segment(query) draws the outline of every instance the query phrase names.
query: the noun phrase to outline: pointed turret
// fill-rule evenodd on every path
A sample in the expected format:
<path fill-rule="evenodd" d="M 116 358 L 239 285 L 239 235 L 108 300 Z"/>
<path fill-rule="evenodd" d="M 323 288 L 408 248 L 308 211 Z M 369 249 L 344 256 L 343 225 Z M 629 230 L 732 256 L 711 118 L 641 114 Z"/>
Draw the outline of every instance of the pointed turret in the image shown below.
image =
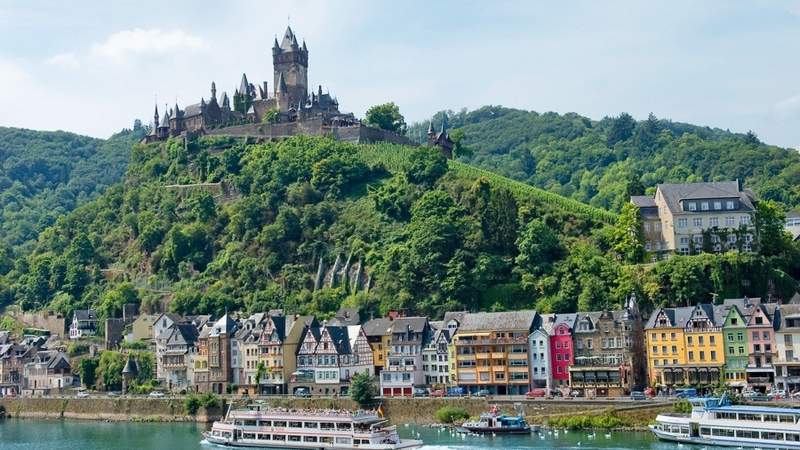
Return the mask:
<path fill-rule="evenodd" d="M 306 42 L 303 38 L 302 44 L 302 48 L 303 52 L 308 52 L 308 48 L 307 47 Z"/>
<path fill-rule="evenodd" d="M 431 119 L 429 122 L 429 127 L 427 133 L 429 136 L 434 135 L 433 121 Z"/>
<path fill-rule="evenodd" d="M 177 101 L 177 99 L 175 105 L 174 109 L 175 113 L 175 117 L 179 117 L 181 116 L 179 107 Z"/>
<path fill-rule="evenodd" d="M 222 98 L 221 102 L 222 104 L 222 108 L 229 109 L 230 109 L 230 102 L 229 97 L 228 97 L 226 92 L 224 92 L 223 91 L 221 99 Z"/>
<path fill-rule="evenodd" d="M 159 114 L 157 106 L 157 104 L 155 105 L 154 120 L 154 127 L 157 127 L 159 124 Z"/>
<path fill-rule="evenodd" d="M 297 42 L 293 32 L 288 25 L 280 45 L 281 50 L 292 50 L 293 48 L 297 49 Z"/>
<path fill-rule="evenodd" d="M 283 73 L 280 73 L 277 85 L 277 92 L 282 93 L 286 93 L 288 90 L 283 75 Z"/>
<path fill-rule="evenodd" d="M 246 74 L 243 73 L 239 89 L 239 93 L 243 95 L 249 96 L 250 92 L 249 91 L 249 83 L 246 77 Z"/>
<path fill-rule="evenodd" d="M 265 98 L 265 94 L 263 89 L 261 85 L 259 85 L 258 88 L 259 94 L 259 98 Z"/>
<path fill-rule="evenodd" d="M 169 128 L 169 123 L 170 115 L 168 111 L 163 117 L 161 122 L 159 126 L 159 128 Z M 166 111 L 166 107 L 165 105 L 165 109 Z"/>
<path fill-rule="evenodd" d="M 200 107 L 201 111 L 206 108 L 206 103 L 203 97 L 201 97 Z"/>
<path fill-rule="evenodd" d="M 211 99 L 214 100 L 216 99 L 216 89 L 215 82 L 212 81 L 211 86 Z"/>

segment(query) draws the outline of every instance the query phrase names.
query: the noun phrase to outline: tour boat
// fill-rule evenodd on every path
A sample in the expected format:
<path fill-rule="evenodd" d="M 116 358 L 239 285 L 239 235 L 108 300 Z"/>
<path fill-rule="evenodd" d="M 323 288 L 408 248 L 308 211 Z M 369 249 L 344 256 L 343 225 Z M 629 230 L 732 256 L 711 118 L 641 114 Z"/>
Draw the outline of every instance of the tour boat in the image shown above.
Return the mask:
<path fill-rule="evenodd" d="M 530 434 L 532 430 L 522 415 L 510 416 L 500 414 L 496 405 L 491 408 L 489 412 L 481 414 L 477 421 L 466 421 L 460 426 L 465 430 L 470 432 L 488 434 L 488 433 L 501 434 Z"/>
<path fill-rule="evenodd" d="M 210 430 L 203 433 L 205 443 L 224 446 L 278 449 L 358 449 L 381 450 L 412 449 L 422 446 L 422 440 L 399 439 L 396 426 L 387 426 L 386 421 L 375 411 L 354 411 L 323 409 L 302 409 L 271 408 L 264 405 L 254 404 L 242 409 L 229 411 L 223 420 L 215 422 Z"/>
<path fill-rule="evenodd" d="M 737 405 L 732 405 L 726 394 L 719 398 L 703 398 L 691 399 L 692 409 L 691 414 L 666 413 L 658 415 L 654 425 L 650 425 L 650 429 L 659 439 L 682 443 L 723 446 L 800 450 L 800 409 Z"/>

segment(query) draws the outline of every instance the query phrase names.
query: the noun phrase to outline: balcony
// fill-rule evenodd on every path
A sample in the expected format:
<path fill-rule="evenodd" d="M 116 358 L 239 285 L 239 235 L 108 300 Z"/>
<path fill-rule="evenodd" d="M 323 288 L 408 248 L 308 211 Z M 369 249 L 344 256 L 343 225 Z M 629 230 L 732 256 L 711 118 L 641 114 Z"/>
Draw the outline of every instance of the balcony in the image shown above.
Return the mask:
<path fill-rule="evenodd" d="M 521 336 L 523 337 L 509 338 L 483 338 L 479 339 L 469 340 L 460 339 L 456 340 L 456 345 L 459 346 L 472 345 L 470 346 L 479 345 L 487 345 L 510 344 L 528 344 L 527 336 Z"/>
<path fill-rule="evenodd" d="M 476 353 L 475 355 L 477 359 L 489 359 L 490 355 L 489 353 Z"/>
<path fill-rule="evenodd" d="M 491 358 L 494 359 L 505 359 L 506 355 L 505 352 L 492 352 L 491 354 Z"/>
<path fill-rule="evenodd" d="M 503 371 L 504 372 L 506 370 L 506 366 L 502 366 L 496 365 L 494 366 L 492 366 L 492 371 L 496 371 L 495 372 L 499 371 Z"/>

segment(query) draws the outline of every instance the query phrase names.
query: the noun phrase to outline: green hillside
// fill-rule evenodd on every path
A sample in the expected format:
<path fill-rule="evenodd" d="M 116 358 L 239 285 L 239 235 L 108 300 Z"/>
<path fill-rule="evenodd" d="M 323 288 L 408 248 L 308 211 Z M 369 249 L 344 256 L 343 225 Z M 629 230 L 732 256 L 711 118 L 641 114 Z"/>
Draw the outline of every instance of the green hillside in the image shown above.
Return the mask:
<path fill-rule="evenodd" d="M 450 128 L 461 128 L 464 133 L 464 141 L 473 151 L 472 155 L 461 160 L 491 171 L 604 209 L 618 212 L 630 193 L 651 192 L 657 183 L 711 181 L 740 179 L 762 198 L 779 201 L 787 208 L 800 207 L 800 155 L 797 151 L 763 144 L 752 134 L 736 134 L 724 130 L 679 123 L 653 117 L 638 123 L 627 114 L 595 121 L 576 114 L 539 113 L 492 106 L 487 106 L 474 111 L 441 112 L 434 115 L 434 124 L 438 127 L 446 113 Z M 409 134 L 420 142 L 429 124 L 420 123 L 410 127 Z"/>
<path fill-rule="evenodd" d="M 40 232 L 58 218 L 91 199 L 122 178 L 126 169 L 131 145 L 142 137 L 143 129 L 126 130 L 107 140 L 96 139 L 60 131 L 47 132 L 0 127 L 0 274 L 3 273 L 2 255 L 29 248 Z"/>
<path fill-rule="evenodd" d="M 791 295 L 797 287 L 796 249 L 790 244 L 765 254 L 680 257 L 653 265 L 630 265 L 630 233 L 623 220 L 619 227 L 608 225 L 616 216 L 470 166 L 445 160 L 437 150 L 389 145 L 354 145 L 323 138 L 299 137 L 257 144 L 229 138 L 205 138 L 186 144 L 182 141 L 133 146 L 126 178 L 95 199 L 61 217 L 41 234 L 31 255 L 16 257 L 7 276 L 0 277 L 0 302 L 17 302 L 27 309 L 48 307 L 67 312 L 76 308 L 97 307 L 103 316 L 116 315 L 125 302 L 141 302 L 145 310 L 219 314 L 226 310 L 263 311 L 272 308 L 328 316 L 345 304 L 379 315 L 393 308 L 439 317 L 447 309 L 494 310 L 535 307 L 543 311 L 593 310 L 617 306 L 633 291 L 647 304 L 708 299 L 710 291 L 725 295 Z"/>

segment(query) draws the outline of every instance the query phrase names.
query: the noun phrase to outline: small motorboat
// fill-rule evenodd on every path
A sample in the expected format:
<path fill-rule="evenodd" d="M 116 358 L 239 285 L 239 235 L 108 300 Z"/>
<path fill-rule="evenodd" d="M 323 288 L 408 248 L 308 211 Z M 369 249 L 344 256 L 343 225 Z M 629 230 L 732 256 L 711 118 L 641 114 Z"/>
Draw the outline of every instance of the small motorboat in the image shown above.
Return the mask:
<path fill-rule="evenodd" d="M 532 428 L 521 414 L 514 416 L 500 414 L 497 406 L 494 404 L 488 413 L 482 413 L 477 421 L 466 421 L 460 427 L 469 432 L 485 434 L 531 434 Z"/>

